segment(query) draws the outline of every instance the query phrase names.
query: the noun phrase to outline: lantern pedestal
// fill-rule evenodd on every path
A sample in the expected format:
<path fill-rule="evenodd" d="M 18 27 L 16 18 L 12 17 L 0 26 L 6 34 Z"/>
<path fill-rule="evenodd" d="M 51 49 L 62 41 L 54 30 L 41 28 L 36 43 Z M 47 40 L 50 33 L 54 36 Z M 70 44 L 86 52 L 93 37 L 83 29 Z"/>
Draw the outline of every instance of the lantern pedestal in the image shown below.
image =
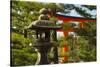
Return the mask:
<path fill-rule="evenodd" d="M 37 65 L 50 64 L 48 60 L 48 51 L 52 46 L 50 42 L 42 39 L 43 40 L 38 40 L 34 46 L 37 50 L 38 49 L 37 53 L 38 51 L 38 57 L 36 62 L 36 66 Z"/>

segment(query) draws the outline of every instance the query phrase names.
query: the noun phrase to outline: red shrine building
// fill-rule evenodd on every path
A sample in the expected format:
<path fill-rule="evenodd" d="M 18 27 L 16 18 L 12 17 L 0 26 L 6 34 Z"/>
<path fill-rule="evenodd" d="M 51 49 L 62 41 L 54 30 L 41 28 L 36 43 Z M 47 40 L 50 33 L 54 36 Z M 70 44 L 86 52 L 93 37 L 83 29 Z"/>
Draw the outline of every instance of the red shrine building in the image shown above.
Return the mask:
<path fill-rule="evenodd" d="M 67 16 L 59 14 L 56 14 L 56 18 L 60 21 L 62 21 L 62 25 L 64 23 L 73 23 L 77 25 L 78 27 L 83 28 L 84 28 L 84 23 L 87 22 L 96 22 L 96 18 L 87 18 L 83 17 L 71 16 Z M 61 30 L 58 32 L 63 32 L 64 36 L 69 36 L 67 35 L 71 32 L 74 32 L 73 28 L 71 26 L 69 29 L 65 30 Z"/>
<path fill-rule="evenodd" d="M 92 22 L 96 23 L 96 18 L 87 18 L 83 17 L 71 16 L 67 16 L 59 14 L 56 14 L 56 17 L 58 21 L 59 24 L 59 22 L 63 24 L 68 23 L 72 23 L 76 24 L 76 27 L 79 28 L 84 28 L 85 27 L 84 23 L 89 22 L 89 23 Z M 62 34 L 64 38 L 65 37 L 69 36 L 69 35 L 74 33 L 75 36 L 74 28 L 72 27 L 70 27 L 64 30 L 63 29 L 58 31 L 57 32 L 58 37 L 60 37 L 60 34 L 62 37 Z M 69 51 L 69 47 L 65 45 L 66 46 L 64 46 L 60 48 L 59 49 L 59 50 L 61 54 L 62 55 L 63 55 L 67 52 Z M 65 56 L 59 58 L 61 59 L 60 62 L 61 63 L 63 63 L 69 60 L 67 59 L 69 58 L 66 54 Z M 76 56 L 77 60 L 79 60 L 79 57 Z M 67 44 L 66 42 L 65 44 Z M 58 34 L 58 32 L 59 32 L 59 33 Z"/>

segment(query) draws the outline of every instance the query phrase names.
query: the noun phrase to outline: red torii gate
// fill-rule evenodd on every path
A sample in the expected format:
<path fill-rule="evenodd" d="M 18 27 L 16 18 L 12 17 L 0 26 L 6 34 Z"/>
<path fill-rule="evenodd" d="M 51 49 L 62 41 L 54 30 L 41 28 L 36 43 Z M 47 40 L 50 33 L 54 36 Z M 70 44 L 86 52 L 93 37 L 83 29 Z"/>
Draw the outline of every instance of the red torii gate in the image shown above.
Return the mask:
<path fill-rule="evenodd" d="M 75 21 L 80 23 L 80 27 L 83 27 L 85 21 L 86 22 L 96 22 L 96 19 L 92 18 L 77 17 L 68 16 L 57 14 L 56 13 L 56 18 L 59 20 L 61 20 L 65 23 L 72 21 Z M 71 28 L 67 30 L 61 30 L 64 34 L 64 36 L 68 36 L 68 32 L 73 32 L 74 31 L 73 28 Z"/>

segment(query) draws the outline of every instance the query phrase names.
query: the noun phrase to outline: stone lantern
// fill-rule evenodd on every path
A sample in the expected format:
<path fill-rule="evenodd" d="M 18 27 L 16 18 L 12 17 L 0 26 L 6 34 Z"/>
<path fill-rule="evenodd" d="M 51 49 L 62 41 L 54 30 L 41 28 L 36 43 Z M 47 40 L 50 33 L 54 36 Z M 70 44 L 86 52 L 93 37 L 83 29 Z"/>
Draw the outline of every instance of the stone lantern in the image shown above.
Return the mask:
<path fill-rule="evenodd" d="M 34 21 L 32 25 L 31 23 L 31 27 L 30 25 L 29 29 L 35 30 L 36 34 L 36 37 L 37 41 L 36 41 L 34 46 L 38 51 L 38 59 L 36 63 L 37 64 L 49 64 L 47 55 L 48 51 L 53 45 L 51 41 L 51 37 L 52 33 L 51 32 L 52 30 L 56 30 L 61 29 L 61 26 L 56 26 L 54 22 L 46 20 L 36 20 L 38 21 Z"/>
<path fill-rule="evenodd" d="M 53 36 L 52 31 L 57 31 L 55 30 L 61 29 L 61 26 L 57 26 L 55 23 L 55 22 L 49 20 L 49 18 L 47 16 L 46 9 L 42 8 L 44 9 L 40 10 L 41 16 L 40 14 L 39 19 L 31 23 L 27 28 L 28 29 L 34 30 L 36 34 L 35 33 L 36 37 L 36 41 L 34 45 L 34 46 L 37 50 L 38 56 L 38 58 L 36 62 L 36 66 L 37 65 L 41 64 L 39 65 L 46 64 L 50 64 L 50 62 L 48 60 L 48 50 L 50 50 L 53 45 L 52 41 L 51 43 L 52 38 L 52 34 Z M 44 11 L 46 12 L 41 12 Z"/>

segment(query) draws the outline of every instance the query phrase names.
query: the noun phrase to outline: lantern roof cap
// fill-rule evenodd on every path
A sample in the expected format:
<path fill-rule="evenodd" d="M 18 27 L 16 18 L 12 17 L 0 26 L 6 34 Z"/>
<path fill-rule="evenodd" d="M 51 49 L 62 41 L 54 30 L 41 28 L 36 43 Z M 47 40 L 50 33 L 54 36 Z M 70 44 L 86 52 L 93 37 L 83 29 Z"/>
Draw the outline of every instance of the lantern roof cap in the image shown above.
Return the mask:
<path fill-rule="evenodd" d="M 57 26 L 55 23 L 55 22 L 47 20 L 37 20 L 33 22 L 32 22 L 30 26 L 29 27 L 29 28 L 34 29 L 41 29 L 39 30 L 44 29 L 48 29 L 46 30 L 50 29 L 54 30 L 61 29 L 63 27 L 61 26 Z"/>

